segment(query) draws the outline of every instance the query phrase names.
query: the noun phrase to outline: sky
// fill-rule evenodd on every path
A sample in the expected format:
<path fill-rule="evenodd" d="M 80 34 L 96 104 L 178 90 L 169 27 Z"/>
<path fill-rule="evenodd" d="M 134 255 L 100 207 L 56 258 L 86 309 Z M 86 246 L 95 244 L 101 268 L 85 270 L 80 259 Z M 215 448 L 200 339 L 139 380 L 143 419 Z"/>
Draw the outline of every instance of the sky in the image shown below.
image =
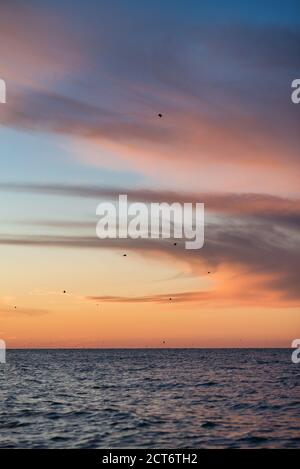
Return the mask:
<path fill-rule="evenodd" d="M 300 250 L 299 138 L 300 106 L 291 102 L 291 82 L 300 76 L 300 6 L 298 1 L 158 1 L 144 2 L 132 0 L 98 1 L 12 0 L 0 4 L 0 78 L 6 81 L 8 103 L 0 105 L 0 336 L 10 348 L 78 347 L 289 347 L 300 332 L 299 300 Z M 164 239 L 100 240 L 96 237 L 96 207 L 100 201 L 115 201 L 119 194 L 126 194 L 131 202 L 200 202 L 205 204 L 205 244 L 201 250 L 186 250 L 182 241 L 176 244 Z"/>

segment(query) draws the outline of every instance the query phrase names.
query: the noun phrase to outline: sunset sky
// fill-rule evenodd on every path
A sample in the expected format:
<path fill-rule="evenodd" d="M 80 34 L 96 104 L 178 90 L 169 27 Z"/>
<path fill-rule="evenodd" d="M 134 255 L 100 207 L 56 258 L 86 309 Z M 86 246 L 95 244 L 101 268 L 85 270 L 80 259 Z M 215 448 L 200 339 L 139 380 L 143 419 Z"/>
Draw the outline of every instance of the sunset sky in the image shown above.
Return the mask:
<path fill-rule="evenodd" d="M 300 335 L 300 240 L 299 236 L 300 218 L 300 106 L 291 102 L 291 82 L 300 76 L 300 5 L 298 0 L 289 1 L 144 1 L 12 0 L 0 4 L 0 78 L 6 80 L 7 104 L 0 104 L 0 337 L 11 347 L 287 347 Z M 96 236 L 96 207 L 102 200 L 116 201 L 119 194 L 127 194 L 130 201 L 157 202 L 205 202 L 205 246 L 198 251 L 186 250 L 182 240 L 175 246 L 168 240 L 99 240 Z"/>

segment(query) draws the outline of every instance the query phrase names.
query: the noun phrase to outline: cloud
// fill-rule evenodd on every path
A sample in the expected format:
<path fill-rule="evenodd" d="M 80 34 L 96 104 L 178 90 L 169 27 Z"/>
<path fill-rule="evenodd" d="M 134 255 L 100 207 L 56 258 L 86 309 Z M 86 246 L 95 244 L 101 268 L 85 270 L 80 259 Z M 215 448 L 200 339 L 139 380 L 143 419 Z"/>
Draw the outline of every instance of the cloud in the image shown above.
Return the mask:
<path fill-rule="evenodd" d="M 231 296 L 233 301 L 236 294 L 235 289 L 238 281 L 247 280 L 243 287 L 249 294 L 249 285 L 252 284 L 251 298 L 254 290 L 257 302 L 262 301 L 261 291 L 267 296 L 271 293 L 281 298 L 280 304 L 299 301 L 299 290 L 300 260 L 299 237 L 288 230 L 280 228 L 268 221 L 248 221 L 237 219 L 232 219 L 221 223 L 210 223 L 206 228 L 204 247 L 198 251 L 190 251 L 185 249 L 183 242 L 179 241 L 175 247 L 172 241 L 159 239 L 155 240 L 147 239 L 136 240 L 126 239 L 111 239 L 101 240 L 93 236 L 60 236 L 32 235 L 22 236 L 0 235 L 0 245 L 44 247 L 51 248 L 88 249 L 104 249 L 121 250 L 121 252 L 132 252 L 144 257 L 148 257 L 159 262 L 176 262 L 185 266 L 192 274 L 200 277 L 206 275 L 208 271 L 212 272 L 216 278 L 235 275 L 232 285 Z M 252 286 L 255 281 L 255 290 Z"/>
<path fill-rule="evenodd" d="M 170 292 L 163 294 L 155 294 L 147 296 L 133 296 L 129 297 L 119 296 L 106 296 L 102 295 L 96 296 L 88 296 L 84 299 L 88 301 L 93 301 L 99 303 L 134 304 L 140 303 L 159 304 L 167 304 L 171 305 L 185 303 L 194 303 L 200 306 L 215 308 L 221 308 L 228 307 L 233 308 L 238 307 L 270 307 L 274 308 L 291 307 L 299 307 L 299 301 L 296 299 L 286 299 L 279 294 L 262 287 L 258 288 L 259 279 L 263 283 L 263 277 L 254 279 L 250 277 L 247 283 L 236 286 L 234 292 L 234 296 L 232 289 L 226 289 L 223 284 L 218 290 L 206 291 Z"/>
<path fill-rule="evenodd" d="M 200 14 L 194 18 L 187 15 L 160 16 L 160 21 L 147 14 L 148 8 L 123 11 L 111 16 L 107 7 L 93 3 L 85 11 L 84 18 L 77 11 L 72 13 L 72 22 L 68 14 L 70 6 L 46 14 L 44 8 L 22 8 L 15 19 L 12 13 L 15 9 L 5 6 L 0 25 L 1 35 L 1 60 L 3 67 L 18 81 L 18 86 L 10 88 L 8 102 L 0 116 L 0 122 L 6 126 L 65 134 L 94 143 L 98 149 L 92 160 L 81 153 L 82 162 L 104 165 L 100 150 L 108 149 L 124 159 L 132 168 L 162 178 L 166 172 L 157 173 L 157 164 L 166 169 L 173 178 L 205 184 L 208 179 L 215 190 L 221 181 L 224 187 L 257 187 L 261 190 L 264 184 L 282 190 L 296 190 L 300 167 L 299 154 L 299 109 L 290 102 L 290 83 L 299 69 L 298 63 L 300 38 L 299 29 L 291 25 L 277 23 L 264 25 L 249 21 L 240 23 L 224 22 L 217 25 L 204 20 Z M 18 69 L 10 72 L 10 64 L 18 64 Z M 162 120 L 157 118 L 158 111 L 163 113 Z M 30 72 L 30 80 L 25 79 Z"/>
<path fill-rule="evenodd" d="M 167 262 L 176 262 L 184 265 L 186 270 L 197 276 L 206 275 L 207 271 L 222 272 L 238 272 L 239 278 L 260 278 L 260 284 L 256 284 L 257 300 L 259 302 L 259 290 L 276 292 L 288 302 L 299 298 L 298 282 L 300 273 L 300 241 L 298 233 L 300 214 L 300 202 L 298 198 L 293 199 L 264 194 L 185 193 L 166 191 L 157 191 L 141 189 L 106 188 L 85 186 L 70 186 L 54 184 L 0 184 L 0 190 L 27 191 L 35 193 L 68 197 L 85 197 L 97 199 L 117 199 L 118 194 L 127 193 L 130 201 L 155 202 L 193 202 L 200 201 L 205 203 L 206 212 L 213 214 L 213 218 L 207 217 L 205 229 L 205 246 L 197 252 L 186 250 L 182 241 L 178 242 L 175 248 L 171 239 L 145 240 L 115 239 L 99 240 L 94 233 L 96 222 L 88 221 L 36 220 L 36 226 L 73 230 L 69 235 L 52 235 L 0 236 L 0 245 L 29 246 L 42 246 L 50 248 L 97 249 L 108 249 L 134 252 L 141 256 Z M 83 228 L 90 229 L 90 234 L 78 235 L 77 230 Z"/>
<path fill-rule="evenodd" d="M 52 195 L 68 197 L 74 197 L 89 198 L 97 200 L 106 199 L 113 199 L 117 201 L 119 194 L 127 194 L 129 200 L 147 203 L 177 202 L 184 203 L 193 203 L 200 202 L 205 204 L 207 210 L 221 214 L 228 214 L 242 216 L 249 216 L 260 217 L 275 222 L 281 222 L 293 225 L 298 226 L 300 213 L 300 201 L 299 197 L 291 198 L 261 193 L 232 193 L 210 192 L 198 192 L 191 193 L 178 191 L 145 189 L 140 188 L 134 189 L 122 187 L 117 188 L 77 185 L 53 184 L 23 183 L 8 183 L 0 182 L 0 191 L 27 192 L 48 195 Z M 78 222 L 79 227 L 82 222 Z M 54 223 L 59 224 L 58 220 Z"/>
<path fill-rule="evenodd" d="M 211 192 L 194 192 L 163 190 L 145 189 L 141 188 L 135 189 L 123 187 L 107 187 L 76 185 L 45 183 L 41 184 L 37 183 L 30 183 L 26 182 L 22 183 L 4 182 L 0 183 L 0 191 L 37 193 L 43 195 L 55 195 L 69 197 L 79 197 L 97 199 L 117 199 L 120 194 L 127 194 L 129 200 L 148 203 L 153 202 L 189 202 L 193 203 L 198 202 L 203 202 L 213 211 L 219 212 L 251 215 L 257 215 L 261 213 L 267 216 L 277 212 L 282 214 L 299 215 L 300 211 L 300 197 L 284 197 L 265 193 L 233 193 Z"/>
<path fill-rule="evenodd" d="M 66 30 L 66 24 L 60 16 L 49 11 L 45 12 L 28 2 L 24 5 L 21 1 L 12 0 L 8 2 L 2 2 L 1 6 L 0 27 L 0 42 L 1 74 L 8 84 L 8 103 L 12 96 L 18 93 L 47 90 L 71 74 L 79 65 L 76 41 L 75 36 L 71 29 Z"/>

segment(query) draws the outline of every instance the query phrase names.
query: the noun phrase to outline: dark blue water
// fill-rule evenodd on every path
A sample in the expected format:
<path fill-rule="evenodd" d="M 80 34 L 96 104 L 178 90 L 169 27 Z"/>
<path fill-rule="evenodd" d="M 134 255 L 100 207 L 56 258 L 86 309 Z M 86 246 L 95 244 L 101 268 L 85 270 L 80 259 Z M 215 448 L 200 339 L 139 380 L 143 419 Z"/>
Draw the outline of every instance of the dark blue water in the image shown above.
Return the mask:
<path fill-rule="evenodd" d="M 186 448 L 267 448 L 300 447 L 300 366 L 291 363 L 291 350 L 147 350 L 46 350 L 8 351 L 6 365 L 0 365 L 0 446 L 15 448 Z"/>

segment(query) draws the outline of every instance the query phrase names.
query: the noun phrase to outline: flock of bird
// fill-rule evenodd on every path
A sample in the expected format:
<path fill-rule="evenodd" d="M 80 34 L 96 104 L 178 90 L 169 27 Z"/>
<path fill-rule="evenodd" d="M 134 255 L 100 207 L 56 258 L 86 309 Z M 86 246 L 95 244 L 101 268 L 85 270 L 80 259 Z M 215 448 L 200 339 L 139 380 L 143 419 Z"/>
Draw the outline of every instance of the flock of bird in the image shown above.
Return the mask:
<path fill-rule="evenodd" d="M 157 114 L 158 118 L 162 118 L 163 116 L 163 114 L 161 113 L 159 113 Z M 68 292 L 65 290 L 63 290 L 62 293 L 65 294 Z M 127 254 L 125 253 L 124 252 L 123 257 L 127 257 Z M 177 246 L 177 243 L 175 242 L 172 244 L 175 246 Z M 172 297 L 171 298 L 170 296 L 169 301 L 172 301 Z M 14 309 L 17 309 L 17 306 L 14 306 Z M 211 272 L 209 271 L 206 273 L 210 274 Z M 164 341 L 161 343 L 165 344 L 166 342 Z M 99 304 L 95 305 L 98 307 L 99 307 Z"/>

